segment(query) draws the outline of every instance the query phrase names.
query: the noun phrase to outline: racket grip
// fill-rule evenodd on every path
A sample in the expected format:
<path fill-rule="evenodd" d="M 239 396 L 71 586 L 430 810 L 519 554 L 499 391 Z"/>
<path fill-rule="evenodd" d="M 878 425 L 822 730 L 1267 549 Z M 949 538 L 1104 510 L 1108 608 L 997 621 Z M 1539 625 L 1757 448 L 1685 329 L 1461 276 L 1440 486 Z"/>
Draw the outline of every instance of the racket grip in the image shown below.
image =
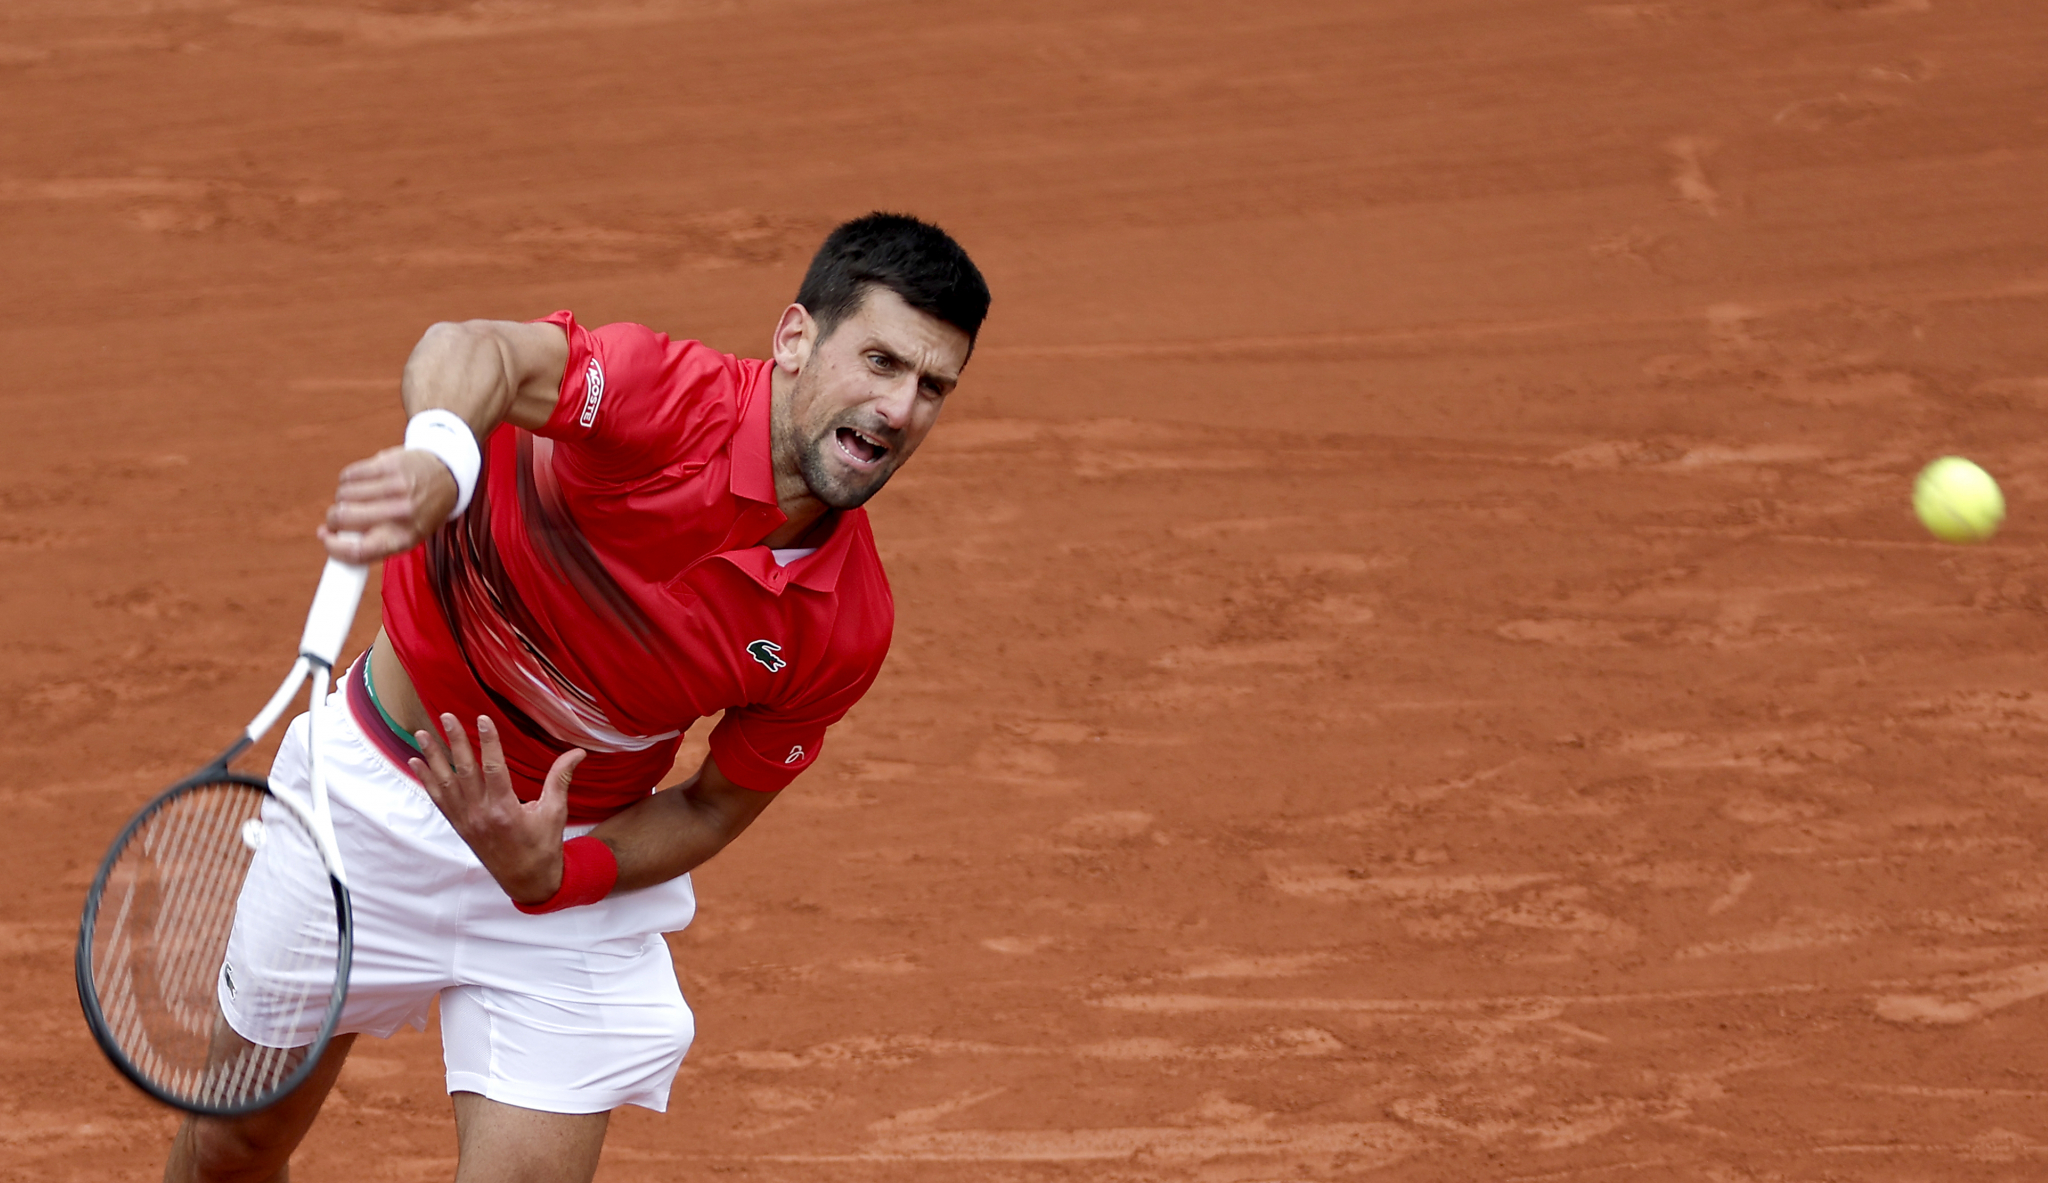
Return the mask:
<path fill-rule="evenodd" d="M 300 645 L 301 656 L 323 664 L 331 669 L 335 664 L 356 614 L 365 589 L 368 567 L 330 558 L 327 562 L 316 590 Z"/>

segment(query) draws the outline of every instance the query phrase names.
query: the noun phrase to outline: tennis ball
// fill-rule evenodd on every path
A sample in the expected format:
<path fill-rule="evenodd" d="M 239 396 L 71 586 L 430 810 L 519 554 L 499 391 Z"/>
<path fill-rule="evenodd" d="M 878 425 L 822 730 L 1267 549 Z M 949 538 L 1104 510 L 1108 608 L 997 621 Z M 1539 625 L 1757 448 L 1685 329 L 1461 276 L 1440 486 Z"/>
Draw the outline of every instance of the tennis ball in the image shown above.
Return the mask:
<path fill-rule="evenodd" d="M 1920 472 L 1913 489 L 1913 507 L 1922 524 L 1938 538 L 1952 543 L 1980 542 L 1994 535 L 2005 515 L 2004 498 L 1995 480 L 1981 467 L 1962 457 L 1948 456 L 1933 461 Z"/>

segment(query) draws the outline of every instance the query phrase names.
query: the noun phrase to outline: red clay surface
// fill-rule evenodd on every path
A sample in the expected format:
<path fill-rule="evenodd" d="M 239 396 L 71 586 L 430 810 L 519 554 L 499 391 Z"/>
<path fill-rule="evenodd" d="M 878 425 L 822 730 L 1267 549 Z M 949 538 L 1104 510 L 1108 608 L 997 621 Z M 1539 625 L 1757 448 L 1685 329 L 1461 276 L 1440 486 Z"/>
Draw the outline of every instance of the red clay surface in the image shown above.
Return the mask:
<path fill-rule="evenodd" d="M 1007 5 L 746 0 L 330 4 L 12 0 L 0 15 L 6 458 L 0 481 L 0 1179 L 152 1178 L 173 1122 L 100 1062 L 72 1000 L 68 948 L 89 870 L 122 817 L 245 720 L 285 663 L 319 560 L 310 532 L 339 464 L 398 438 L 397 368 L 430 320 L 575 310 L 758 352 L 822 230 L 877 205 L 935 217 L 977 252 L 998 294 L 982 348 L 933 441 L 874 508 L 901 605 L 892 663 L 814 770 L 701 878 L 702 920 L 674 943 L 702 1033 L 665 1117 L 629 1110 L 613 1125 L 605 1180 L 2025 1180 L 2048 1170 L 2048 867 L 2043 867 L 2048 356 L 2048 26 L 2037 0 L 1427 0 Z M 299 1162 L 299 1180 L 445 1180 L 455 1151 L 433 1037 L 363 1044 Z M 1913 470 L 1941 452 L 1970 454 L 2006 481 L 2014 519 L 1989 547 L 1936 546 L 1904 508 Z"/>

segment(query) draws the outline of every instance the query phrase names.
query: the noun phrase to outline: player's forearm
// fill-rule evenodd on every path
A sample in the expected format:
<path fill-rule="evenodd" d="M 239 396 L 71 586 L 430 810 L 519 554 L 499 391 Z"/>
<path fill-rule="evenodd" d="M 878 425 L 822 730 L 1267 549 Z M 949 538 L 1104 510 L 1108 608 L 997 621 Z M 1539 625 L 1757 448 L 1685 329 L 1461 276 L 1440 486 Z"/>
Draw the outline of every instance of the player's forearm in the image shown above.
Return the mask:
<path fill-rule="evenodd" d="M 702 792 L 700 777 L 656 793 L 599 825 L 591 833 L 609 846 L 620 864 L 616 892 L 663 883 L 693 870 L 719 852 L 745 829 L 773 794 L 755 794 L 759 802 Z"/>

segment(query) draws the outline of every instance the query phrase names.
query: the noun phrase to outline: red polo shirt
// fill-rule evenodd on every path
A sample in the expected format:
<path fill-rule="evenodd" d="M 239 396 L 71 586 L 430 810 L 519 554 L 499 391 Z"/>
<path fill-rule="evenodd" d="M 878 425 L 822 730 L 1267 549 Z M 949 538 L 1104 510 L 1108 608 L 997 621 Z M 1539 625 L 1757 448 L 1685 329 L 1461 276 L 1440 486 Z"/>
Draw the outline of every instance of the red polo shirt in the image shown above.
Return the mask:
<path fill-rule="evenodd" d="M 555 756 L 575 746 L 587 750 L 568 800 L 571 822 L 598 821 L 646 796 L 670 770 L 681 735 L 699 718 L 725 710 L 709 744 L 719 767 L 735 784 L 762 791 L 780 790 L 816 758 L 825 732 L 868 690 L 887 652 L 894 604 L 862 509 L 843 512 L 816 551 L 781 567 L 761 541 L 786 520 L 777 506 L 770 460 L 770 362 L 740 359 L 630 323 L 586 330 L 565 310 L 545 319 L 568 334 L 569 359 L 555 413 L 538 433 L 502 425 L 485 440 L 483 470 L 471 506 L 422 546 L 387 561 L 383 586 L 383 625 L 428 711 L 497 720 L 519 796 L 531 801 Z"/>

